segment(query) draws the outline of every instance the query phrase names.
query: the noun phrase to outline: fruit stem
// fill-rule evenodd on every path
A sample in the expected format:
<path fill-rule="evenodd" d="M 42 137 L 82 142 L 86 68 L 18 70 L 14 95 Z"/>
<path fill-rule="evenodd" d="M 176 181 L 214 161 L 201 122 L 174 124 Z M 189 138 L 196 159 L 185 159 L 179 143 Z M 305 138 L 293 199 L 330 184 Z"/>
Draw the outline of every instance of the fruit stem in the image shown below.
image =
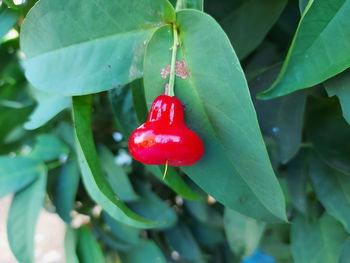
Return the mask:
<path fill-rule="evenodd" d="M 163 181 L 165 178 L 167 173 L 168 165 L 168 160 L 166 160 L 165 169 L 163 177 Z"/>
<path fill-rule="evenodd" d="M 178 35 L 177 28 L 175 24 L 173 24 L 173 33 L 174 43 L 171 49 L 172 49 L 172 53 L 171 66 L 169 82 L 168 89 L 168 96 L 174 96 L 174 90 L 175 76 L 176 60 L 177 52 L 177 48 L 179 44 L 178 39 Z"/>

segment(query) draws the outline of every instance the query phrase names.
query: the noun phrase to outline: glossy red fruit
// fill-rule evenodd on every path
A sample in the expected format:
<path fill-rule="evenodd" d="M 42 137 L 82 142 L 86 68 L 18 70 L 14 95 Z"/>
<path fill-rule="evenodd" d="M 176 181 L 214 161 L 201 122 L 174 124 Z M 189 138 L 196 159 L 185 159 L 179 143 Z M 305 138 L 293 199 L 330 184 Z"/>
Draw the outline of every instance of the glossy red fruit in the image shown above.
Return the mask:
<path fill-rule="evenodd" d="M 180 100 L 175 97 L 164 95 L 159 95 L 154 101 L 151 108 L 147 121 L 135 130 L 132 134 L 129 140 L 129 147 L 130 153 L 134 159 L 146 164 L 154 165 L 165 164 L 168 160 L 168 165 L 177 166 L 189 166 L 199 161 L 203 154 L 204 150 L 202 142 L 198 135 L 186 127 L 184 123 L 184 117 L 183 108 Z"/>

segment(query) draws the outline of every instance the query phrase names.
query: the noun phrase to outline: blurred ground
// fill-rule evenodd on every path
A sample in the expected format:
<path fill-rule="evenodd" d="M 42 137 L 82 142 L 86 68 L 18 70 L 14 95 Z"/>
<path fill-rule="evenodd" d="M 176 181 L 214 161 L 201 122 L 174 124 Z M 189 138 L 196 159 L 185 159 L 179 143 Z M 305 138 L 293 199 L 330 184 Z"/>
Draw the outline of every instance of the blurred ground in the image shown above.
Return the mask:
<path fill-rule="evenodd" d="M 65 227 L 63 221 L 59 218 L 57 214 L 51 214 L 42 209 L 37 226 L 35 238 L 35 263 L 64 263 L 64 249 L 63 244 Z M 7 215 L 11 200 L 11 195 L 0 200 L 0 263 L 19 263 L 12 254 L 8 244 L 6 232 L 6 225 Z"/>

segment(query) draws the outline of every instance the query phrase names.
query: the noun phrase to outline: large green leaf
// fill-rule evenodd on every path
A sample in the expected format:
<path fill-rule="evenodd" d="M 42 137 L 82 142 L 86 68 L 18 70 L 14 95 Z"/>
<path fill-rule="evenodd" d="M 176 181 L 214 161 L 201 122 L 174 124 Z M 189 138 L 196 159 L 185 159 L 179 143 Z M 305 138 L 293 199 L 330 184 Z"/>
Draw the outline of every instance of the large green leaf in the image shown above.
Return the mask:
<path fill-rule="evenodd" d="M 300 89 L 311 87 L 347 69 L 350 65 L 350 37 L 348 33 L 350 26 L 350 21 L 348 18 L 350 14 L 350 2 L 345 0 L 319 0 L 315 1 L 311 0 L 305 9 L 302 16 L 297 30 L 281 71 L 277 79 L 271 87 L 266 91 L 260 94 L 260 98 L 270 98 L 284 95 Z"/>
<path fill-rule="evenodd" d="M 190 214 L 200 222 L 204 224 L 209 225 L 215 227 L 222 227 L 223 225 L 223 219 L 221 214 L 213 207 L 208 205 L 206 201 L 207 200 L 194 201 L 190 200 L 186 200 L 184 204 L 185 204 L 186 209 L 190 212 Z"/>
<path fill-rule="evenodd" d="M 71 105 L 71 97 L 67 97 L 56 95 L 43 95 L 38 100 L 38 104 L 34 110 L 29 117 L 29 121 L 27 121 L 24 125 L 25 128 L 31 130 L 39 128 L 50 120 L 63 110 Z"/>
<path fill-rule="evenodd" d="M 310 165 L 310 175 L 312 182 L 312 184 L 316 192 L 318 198 L 329 214 L 333 216 L 343 224 L 346 230 L 350 233 L 350 176 L 332 168 L 327 165 L 314 157 Z"/>
<path fill-rule="evenodd" d="M 175 85 L 175 93 L 185 106 L 185 121 L 187 126 L 198 134 L 204 143 L 204 154 L 201 160 L 193 166 L 182 168 L 188 176 L 218 201 L 229 207 L 256 218 L 268 221 L 278 221 L 285 220 L 285 207 L 283 194 L 277 180 L 274 175 L 258 125 L 255 112 L 249 94 L 246 81 L 238 60 L 227 37 L 220 27 L 209 15 L 193 10 L 185 10 L 177 12 L 177 22 L 180 30 L 181 44 L 177 58 L 180 62 L 182 78 L 176 76 Z M 169 49 L 173 44 L 171 27 L 165 26 L 155 32 L 147 47 L 144 68 L 144 80 L 147 103 L 149 107 L 155 97 L 162 93 L 167 80 L 162 78 L 160 74 L 161 70 L 169 65 L 171 58 L 171 53 Z"/>
<path fill-rule="evenodd" d="M 85 263 L 94 263 L 101 262 L 101 263 L 105 262 L 104 258 L 103 253 L 98 243 L 95 238 L 92 234 L 90 230 L 87 226 L 83 226 L 78 229 L 77 237 L 78 235 L 77 244 L 77 254 L 80 262 Z"/>
<path fill-rule="evenodd" d="M 243 2 L 240 6 L 219 22 L 229 37 L 237 55 L 241 59 L 245 58 L 250 53 L 261 43 L 268 32 L 280 16 L 288 0 L 249 0 Z"/>
<path fill-rule="evenodd" d="M 291 160 L 297 153 L 300 147 L 302 136 L 302 130 L 306 95 L 306 91 L 299 91 L 290 95 L 265 101 L 266 100 L 258 100 L 254 98 L 259 92 L 267 88 L 273 81 L 277 75 L 281 65 L 277 65 L 272 67 L 258 75 L 249 82 L 249 86 L 258 118 L 262 133 L 276 140 L 278 144 L 278 153 L 279 161 L 284 164 Z"/>
<path fill-rule="evenodd" d="M 15 194 L 10 207 L 7 222 L 7 232 L 9 245 L 13 253 L 19 262 L 30 263 L 34 262 L 34 237 L 36 224 L 40 209 L 41 209 L 45 195 L 47 175 L 46 169 L 42 166 L 37 178 L 37 179 L 25 188 L 19 191 Z"/>
<path fill-rule="evenodd" d="M 56 207 L 56 211 L 63 220 L 69 225 L 71 218 L 70 214 L 74 207 L 74 203 L 79 184 L 80 177 L 78 164 L 76 160 L 71 160 L 64 164 L 64 165 L 61 169 L 57 178 L 55 191 L 54 198 L 54 202 Z"/>
<path fill-rule="evenodd" d="M 133 248 L 133 249 L 126 253 L 120 253 L 121 258 L 123 263 L 151 263 L 149 262 L 165 263 L 167 262 L 161 251 L 153 241 L 143 241 L 138 245 L 134 247 Z"/>
<path fill-rule="evenodd" d="M 134 201 L 140 198 L 135 192 L 132 186 L 126 173 L 123 168 L 115 164 L 113 155 L 106 146 L 101 145 L 98 149 L 99 151 L 99 158 L 102 168 L 106 173 L 110 184 L 117 196 L 123 201 Z"/>
<path fill-rule="evenodd" d="M 66 262 L 75 263 L 79 263 L 79 261 L 78 257 L 76 253 L 77 241 L 77 231 L 72 228 L 69 226 L 67 226 L 66 229 L 64 241 L 65 255 Z"/>
<path fill-rule="evenodd" d="M 292 227 L 291 238 L 292 250 L 295 263 L 338 263 L 342 246 L 347 237 L 342 225 L 329 215 L 325 213 L 320 219 L 314 222 L 309 222 L 301 216 L 297 216 L 294 221 Z"/>
<path fill-rule="evenodd" d="M 41 134 L 37 136 L 37 141 L 33 149 L 29 154 L 28 157 L 35 159 L 46 161 L 50 161 L 58 158 L 63 154 L 68 154 L 69 152 L 69 148 L 60 140 L 55 136 L 50 134 Z"/>
<path fill-rule="evenodd" d="M 249 257 L 255 250 L 259 244 L 261 238 L 263 234 L 265 226 L 265 223 L 256 220 L 252 218 L 247 217 L 228 208 L 225 208 L 224 219 L 226 236 L 228 240 L 230 247 L 237 257 L 244 258 Z"/>
<path fill-rule="evenodd" d="M 4 7 L 0 7 L 0 43 L 1 45 L 1 41 L 5 34 L 10 30 L 17 20 L 17 13 L 14 11 L 8 8 Z"/>
<path fill-rule="evenodd" d="M 161 225 L 161 223 L 147 220 L 137 215 L 133 212 L 117 197 L 109 184 L 105 175 L 99 162 L 94 143 L 91 128 L 91 112 L 92 96 L 73 97 L 73 113 L 75 124 L 75 129 L 77 141 L 77 151 L 79 159 L 79 163 L 82 175 L 83 182 L 87 191 L 93 200 L 115 219 L 129 225 L 141 228 L 148 228 Z"/>
<path fill-rule="evenodd" d="M 329 97 L 336 95 L 338 98 L 341 104 L 343 115 L 349 124 L 350 122 L 350 68 L 342 73 L 327 81 L 324 84 L 328 93 Z"/>
<path fill-rule="evenodd" d="M 349 262 L 350 254 L 350 238 L 348 238 L 343 245 L 341 254 L 340 258 L 339 263 L 347 263 Z"/>
<path fill-rule="evenodd" d="M 144 50 L 144 44 L 158 25 L 174 21 L 174 9 L 167 0 L 120 0 L 116 1 L 88 0 L 84 1 L 74 0 L 65 3 L 52 0 L 41 0 L 31 9 L 23 23 L 21 31 L 21 47 L 27 58 L 25 65 L 27 78 L 38 89 L 62 95 L 79 95 L 108 90 L 131 81 L 141 76 Z"/>
<path fill-rule="evenodd" d="M 5 156 L 0 156 L 0 198 L 1 198 L 8 194 L 16 192 L 24 187 L 29 184 L 39 176 L 45 168 L 43 164 L 40 162 L 26 158 L 19 157 L 13 158 Z"/>

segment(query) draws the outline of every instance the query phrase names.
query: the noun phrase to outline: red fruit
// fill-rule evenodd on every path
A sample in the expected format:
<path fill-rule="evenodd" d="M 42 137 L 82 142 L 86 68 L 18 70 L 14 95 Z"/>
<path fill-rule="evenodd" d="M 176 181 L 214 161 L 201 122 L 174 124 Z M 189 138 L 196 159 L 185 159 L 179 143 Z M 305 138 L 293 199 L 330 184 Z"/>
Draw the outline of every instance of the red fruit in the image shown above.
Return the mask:
<path fill-rule="evenodd" d="M 167 160 L 169 165 L 176 166 L 189 166 L 199 161 L 203 154 L 204 150 L 202 142 L 198 135 L 186 127 L 184 123 L 183 108 L 180 100 L 175 97 L 164 95 L 159 95 L 154 101 L 151 108 L 147 121 L 135 130 L 132 134 L 129 140 L 129 150 L 133 158 L 143 163 L 153 165 L 166 164 Z"/>

